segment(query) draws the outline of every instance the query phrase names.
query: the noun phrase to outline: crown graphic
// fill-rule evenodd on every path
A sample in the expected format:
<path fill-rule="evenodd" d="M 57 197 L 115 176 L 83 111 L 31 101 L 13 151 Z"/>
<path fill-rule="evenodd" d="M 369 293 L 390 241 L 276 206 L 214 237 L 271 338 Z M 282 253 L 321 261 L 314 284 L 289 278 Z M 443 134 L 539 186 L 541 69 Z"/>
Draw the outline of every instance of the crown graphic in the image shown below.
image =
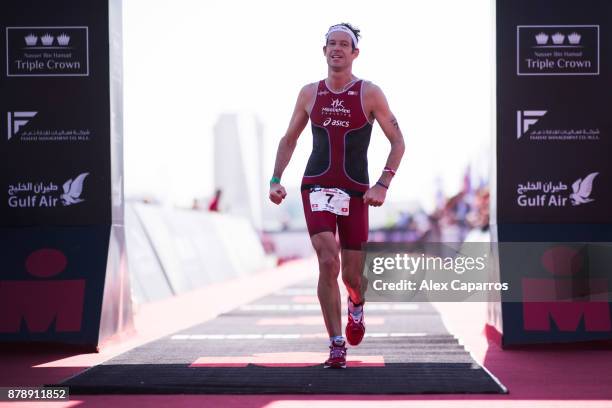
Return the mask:
<path fill-rule="evenodd" d="M 49 46 L 52 45 L 54 39 L 55 38 L 48 33 L 41 37 L 42 44 L 45 46 Z"/>
<path fill-rule="evenodd" d="M 24 39 L 26 43 L 27 46 L 35 46 L 38 40 L 38 37 L 33 34 L 29 34 L 28 36 L 24 37 Z"/>
<path fill-rule="evenodd" d="M 66 46 L 69 44 L 70 40 L 70 36 L 69 36 L 64 33 L 63 33 L 57 37 L 57 41 L 60 46 Z"/>
<path fill-rule="evenodd" d="M 543 32 L 541 32 L 535 36 L 536 41 L 538 45 L 543 45 L 547 43 L 549 38 L 549 36 Z"/>
<path fill-rule="evenodd" d="M 569 43 L 574 45 L 579 44 L 581 39 L 581 35 L 575 32 L 572 32 L 568 37 Z"/>
<path fill-rule="evenodd" d="M 559 32 L 557 32 L 552 36 L 552 40 L 555 45 L 562 45 L 565 39 L 565 35 L 564 35 Z"/>

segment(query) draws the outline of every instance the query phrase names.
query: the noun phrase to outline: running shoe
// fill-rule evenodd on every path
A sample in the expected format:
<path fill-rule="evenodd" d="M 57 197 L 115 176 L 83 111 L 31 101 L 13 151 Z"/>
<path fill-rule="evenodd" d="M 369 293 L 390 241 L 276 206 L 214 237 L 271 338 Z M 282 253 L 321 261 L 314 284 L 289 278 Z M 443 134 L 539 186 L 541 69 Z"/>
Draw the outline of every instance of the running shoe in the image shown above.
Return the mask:
<path fill-rule="evenodd" d="M 351 346 L 356 346 L 360 344 L 365 334 L 364 312 L 362 307 L 360 313 L 356 314 L 351 313 L 349 309 L 348 316 L 348 321 L 345 330 L 346 339 Z M 349 296 L 348 302 L 352 303 L 352 302 Z"/>
<path fill-rule="evenodd" d="M 330 355 L 328 359 L 324 363 L 324 368 L 346 368 L 346 353 L 347 349 L 343 340 L 342 343 L 332 342 L 330 346 Z"/>

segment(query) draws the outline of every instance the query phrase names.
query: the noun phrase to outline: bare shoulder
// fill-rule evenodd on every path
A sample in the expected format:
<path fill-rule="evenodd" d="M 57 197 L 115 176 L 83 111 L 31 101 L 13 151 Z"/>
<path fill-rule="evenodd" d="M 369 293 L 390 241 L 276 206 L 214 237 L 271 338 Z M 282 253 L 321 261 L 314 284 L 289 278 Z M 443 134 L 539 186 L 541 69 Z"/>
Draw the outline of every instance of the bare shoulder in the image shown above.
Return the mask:
<path fill-rule="evenodd" d="M 364 111 L 371 122 L 375 120 L 380 120 L 381 113 L 388 109 L 386 99 L 384 94 L 379 86 L 370 81 L 364 81 L 363 88 L 363 103 Z"/>
<path fill-rule="evenodd" d="M 309 115 L 314 103 L 316 95 L 318 84 L 317 82 L 314 83 L 310 83 L 303 86 L 300 91 L 298 99 L 298 103 L 301 108 Z"/>
<path fill-rule="evenodd" d="M 375 99 L 381 96 L 384 96 L 384 94 L 379 86 L 370 81 L 364 80 L 363 87 L 364 98 L 370 98 Z"/>
<path fill-rule="evenodd" d="M 314 83 L 309 83 L 303 86 L 300 91 L 300 96 L 309 100 L 315 95 L 317 89 L 318 83 L 316 82 L 312 82 Z"/>

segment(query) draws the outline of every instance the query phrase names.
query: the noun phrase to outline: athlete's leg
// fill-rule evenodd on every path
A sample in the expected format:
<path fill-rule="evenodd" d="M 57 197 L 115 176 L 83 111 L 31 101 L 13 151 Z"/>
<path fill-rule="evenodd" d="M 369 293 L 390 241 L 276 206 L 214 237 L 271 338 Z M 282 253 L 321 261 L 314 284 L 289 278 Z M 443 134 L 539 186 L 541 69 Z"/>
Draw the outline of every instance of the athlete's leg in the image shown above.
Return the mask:
<path fill-rule="evenodd" d="M 326 328 L 330 337 L 341 336 L 341 311 L 340 296 L 338 284 L 338 277 L 340 269 L 339 247 L 335 237 L 336 227 L 336 215 L 326 211 L 311 211 L 308 190 L 302 190 L 302 197 L 303 204 L 307 227 L 311 237 L 311 241 L 317 255 L 319 266 L 319 276 L 317 292 Z"/>
<path fill-rule="evenodd" d="M 332 232 L 326 231 L 311 236 L 312 243 L 317 255 L 319 266 L 319 278 L 318 282 L 317 293 L 325 323 L 328 333 L 330 337 L 338 336 L 342 336 L 341 323 L 341 305 L 339 288 L 338 283 L 338 277 L 340 269 L 339 248 L 334 235 Z"/>
<path fill-rule="evenodd" d="M 352 301 L 357 304 L 363 303 L 363 298 L 365 286 L 365 279 L 362 274 L 362 267 L 363 257 L 362 246 L 368 239 L 368 206 L 364 204 L 362 197 L 351 197 L 349 208 L 349 216 L 338 216 L 338 230 L 342 251 L 342 278 Z"/>
<path fill-rule="evenodd" d="M 362 274 L 362 263 L 363 257 L 362 246 L 368 239 L 368 208 L 361 197 L 351 197 L 349 209 L 349 215 L 338 219 L 338 229 L 342 251 L 342 278 L 349 294 L 347 324 L 345 332 L 348 343 L 355 346 L 361 342 L 365 334 L 365 327 L 363 306 L 366 281 Z"/>
<path fill-rule="evenodd" d="M 359 250 L 346 249 L 342 249 L 341 257 L 342 271 L 342 279 L 345 285 L 349 295 L 354 304 L 359 304 L 363 303 L 364 289 L 364 281 L 362 269 L 363 257 L 363 251 Z"/>

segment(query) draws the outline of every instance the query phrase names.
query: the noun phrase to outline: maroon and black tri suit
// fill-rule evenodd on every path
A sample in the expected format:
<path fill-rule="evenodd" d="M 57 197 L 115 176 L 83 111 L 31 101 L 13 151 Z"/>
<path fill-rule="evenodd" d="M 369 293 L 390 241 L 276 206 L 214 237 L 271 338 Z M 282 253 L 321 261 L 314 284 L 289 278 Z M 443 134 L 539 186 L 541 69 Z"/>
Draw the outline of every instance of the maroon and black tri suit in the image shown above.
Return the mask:
<path fill-rule="evenodd" d="M 318 83 L 316 96 L 310 115 L 313 137 L 313 148 L 302 179 L 302 198 L 308 231 L 311 236 L 324 231 L 335 232 L 337 225 L 341 248 L 360 250 L 362 245 L 368 238 L 368 206 L 363 203 L 363 195 L 369 188 L 367 154 L 372 128 L 363 107 L 363 80 L 357 80 L 347 89 L 339 93 L 332 92 L 323 80 Z M 350 195 L 349 216 L 339 216 L 326 211 L 311 211 L 309 197 L 310 189 L 317 186 L 323 187 L 340 188 Z"/>

